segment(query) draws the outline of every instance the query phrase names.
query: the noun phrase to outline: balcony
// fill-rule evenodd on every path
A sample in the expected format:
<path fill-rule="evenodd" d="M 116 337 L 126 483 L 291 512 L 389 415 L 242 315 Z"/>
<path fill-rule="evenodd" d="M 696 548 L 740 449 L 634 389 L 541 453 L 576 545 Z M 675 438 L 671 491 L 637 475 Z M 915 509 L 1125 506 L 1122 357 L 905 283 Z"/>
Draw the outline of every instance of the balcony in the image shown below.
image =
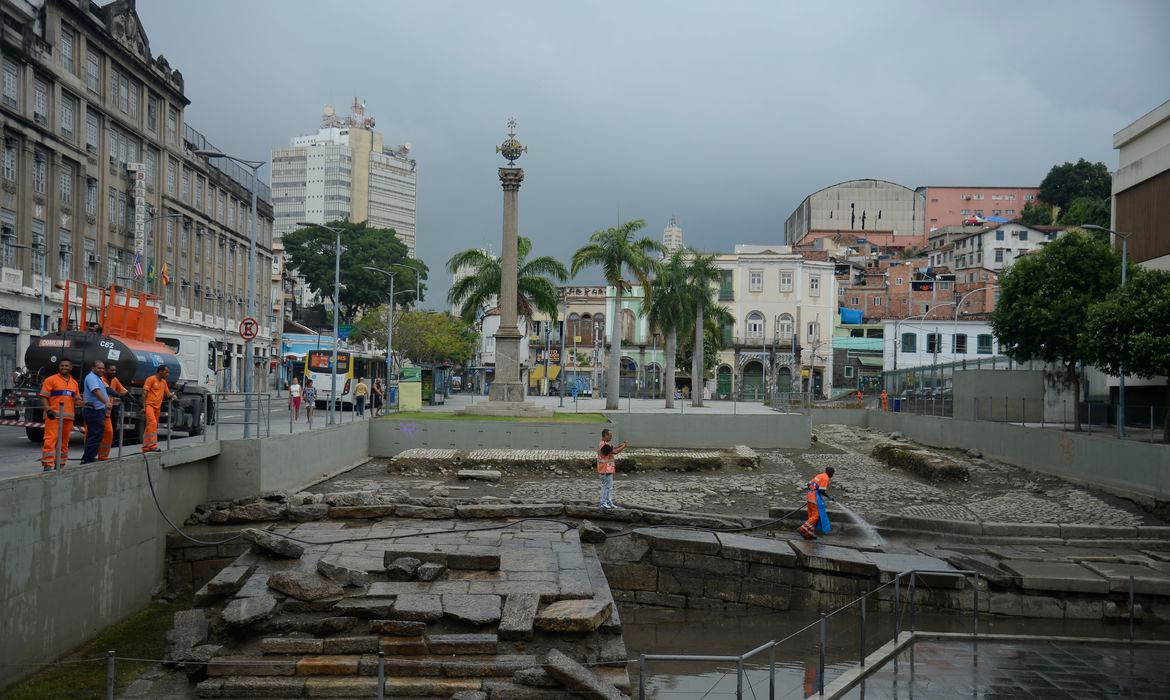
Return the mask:
<path fill-rule="evenodd" d="M 734 301 L 734 292 L 732 288 L 720 288 L 719 292 L 718 301 Z"/>
<path fill-rule="evenodd" d="M 791 349 L 792 337 L 787 337 L 778 339 L 773 336 L 755 335 L 734 335 L 724 334 L 723 338 L 724 348 L 741 348 L 780 349 L 778 348 Z"/>

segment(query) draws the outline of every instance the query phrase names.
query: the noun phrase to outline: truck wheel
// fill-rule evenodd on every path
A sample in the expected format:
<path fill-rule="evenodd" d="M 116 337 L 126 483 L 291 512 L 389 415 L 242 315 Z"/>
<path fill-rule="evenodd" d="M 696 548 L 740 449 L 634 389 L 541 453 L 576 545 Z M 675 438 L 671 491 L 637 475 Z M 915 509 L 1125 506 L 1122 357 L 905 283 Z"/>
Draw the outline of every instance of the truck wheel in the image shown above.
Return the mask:
<path fill-rule="evenodd" d="M 38 444 L 42 444 L 44 439 L 44 428 L 36 428 L 26 427 L 26 436 L 30 441 Z"/>
<path fill-rule="evenodd" d="M 195 437 L 202 435 L 204 432 L 206 424 L 206 417 L 203 410 L 199 409 L 193 419 L 194 424 L 188 431 L 188 436 Z"/>

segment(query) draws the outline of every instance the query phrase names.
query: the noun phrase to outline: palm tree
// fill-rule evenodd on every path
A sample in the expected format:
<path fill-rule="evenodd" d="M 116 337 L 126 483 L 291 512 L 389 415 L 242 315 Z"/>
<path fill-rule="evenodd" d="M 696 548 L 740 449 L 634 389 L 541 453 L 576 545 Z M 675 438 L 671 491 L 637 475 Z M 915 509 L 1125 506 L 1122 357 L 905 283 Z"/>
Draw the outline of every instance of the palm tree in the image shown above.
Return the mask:
<path fill-rule="evenodd" d="M 685 288 L 687 307 L 691 309 L 694 315 L 695 348 L 692 359 L 692 405 L 703 407 L 703 383 L 705 371 L 703 334 L 705 328 L 704 315 L 715 315 L 720 307 L 716 303 L 714 286 L 720 280 L 720 272 L 715 264 L 716 256 L 712 254 L 704 254 L 692 248 L 689 252 L 689 262 L 687 268 L 687 282 Z"/>
<path fill-rule="evenodd" d="M 658 266 L 655 257 L 665 252 L 665 247 L 659 242 L 645 237 L 635 238 L 634 233 L 645 226 L 645 220 L 637 219 L 609 229 L 596 231 L 591 235 L 589 243 L 578 250 L 573 255 L 571 269 L 575 277 L 583 268 L 595 265 L 600 266 L 607 284 L 615 288 L 615 310 L 611 317 L 611 353 L 607 386 L 607 410 L 617 410 L 619 401 L 621 342 L 620 322 L 622 293 L 632 289 L 631 282 L 623 277 L 623 270 L 627 269 L 643 290 L 645 305 L 651 302 L 650 278 Z"/>
<path fill-rule="evenodd" d="M 461 270 L 470 270 L 471 274 L 462 278 L 451 287 L 447 298 L 449 303 L 460 307 L 460 316 L 466 321 L 475 322 L 478 314 L 493 296 L 498 299 L 501 287 L 501 266 L 499 258 L 479 249 L 469 249 L 456 254 L 449 259 L 446 267 L 453 275 Z M 517 277 L 517 313 L 531 318 L 533 309 L 539 310 L 553 319 L 557 318 L 558 291 L 552 281 L 565 282 L 569 276 L 565 266 L 553 257 L 545 256 L 527 260 L 532 247 L 531 240 L 522 236 L 518 238 Z"/>
<path fill-rule="evenodd" d="M 664 382 L 665 400 L 665 407 L 669 409 L 673 408 L 675 380 L 675 368 L 678 334 L 681 329 L 687 328 L 691 312 L 687 307 L 686 287 L 688 279 L 688 264 L 686 251 L 680 248 L 673 253 L 660 267 L 651 285 L 651 300 L 648 306 L 648 316 L 652 327 L 665 334 L 665 378 Z"/>

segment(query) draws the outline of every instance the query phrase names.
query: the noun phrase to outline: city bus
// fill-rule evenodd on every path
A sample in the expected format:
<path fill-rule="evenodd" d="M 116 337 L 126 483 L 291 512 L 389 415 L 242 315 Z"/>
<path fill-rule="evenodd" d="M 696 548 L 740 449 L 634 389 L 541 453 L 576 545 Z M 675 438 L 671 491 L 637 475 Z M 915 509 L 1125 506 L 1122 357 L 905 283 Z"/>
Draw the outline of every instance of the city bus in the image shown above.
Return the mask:
<path fill-rule="evenodd" d="M 374 379 L 383 377 L 385 370 L 384 358 L 371 353 L 349 350 L 337 350 L 337 397 L 332 397 L 332 373 L 333 349 L 327 350 L 312 350 L 307 353 L 305 365 L 305 378 L 312 380 L 317 392 L 317 408 L 325 408 L 331 398 L 338 402 L 338 408 L 352 408 L 355 402 L 354 391 L 358 378 L 364 378 L 368 386 L 372 388 Z"/>

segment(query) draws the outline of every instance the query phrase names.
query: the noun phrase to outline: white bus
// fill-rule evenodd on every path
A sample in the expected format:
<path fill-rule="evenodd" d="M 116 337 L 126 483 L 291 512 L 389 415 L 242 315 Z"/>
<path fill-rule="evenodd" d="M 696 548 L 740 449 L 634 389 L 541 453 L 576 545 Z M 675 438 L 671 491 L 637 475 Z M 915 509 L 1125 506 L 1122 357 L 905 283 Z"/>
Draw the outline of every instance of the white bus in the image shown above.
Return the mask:
<path fill-rule="evenodd" d="M 316 404 L 318 408 L 325 408 L 331 399 L 337 402 L 337 408 L 353 407 L 355 400 L 353 392 L 358 378 L 364 378 L 367 385 L 371 387 L 375 378 L 382 378 L 385 373 L 385 359 L 370 353 L 338 349 L 337 354 L 337 397 L 332 396 L 332 375 L 333 349 L 326 350 L 311 350 L 306 354 L 305 371 L 305 378 L 312 380 L 317 392 Z"/>

